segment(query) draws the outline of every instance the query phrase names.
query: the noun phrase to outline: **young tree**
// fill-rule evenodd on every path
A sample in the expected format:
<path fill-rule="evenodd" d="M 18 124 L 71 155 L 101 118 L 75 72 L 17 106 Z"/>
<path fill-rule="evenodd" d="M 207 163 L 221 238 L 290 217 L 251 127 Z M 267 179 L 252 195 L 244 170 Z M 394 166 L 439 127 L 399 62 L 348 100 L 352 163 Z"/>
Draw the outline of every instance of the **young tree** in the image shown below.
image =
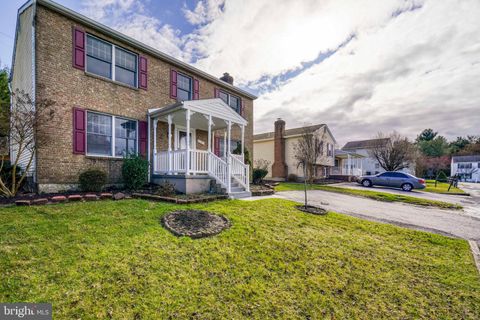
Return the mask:
<path fill-rule="evenodd" d="M 313 132 L 305 130 L 304 131 L 298 141 L 294 146 L 295 154 L 295 158 L 297 162 L 297 168 L 302 168 L 304 175 L 304 204 L 306 210 L 308 206 L 307 187 L 308 183 L 313 181 L 315 174 L 315 169 L 317 164 L 324 159 L 325 155 L 324 148 L 324 141 L 326 134 L 326 127 L 324 127 L 318 131 Z"/>
<path fill-rule="evenodd" d="M 415 147 L 408 139 L 395 132 L 388 135 L 378 132 L 375 142 L 369 152 L 371 157 L 375 158 L 383 169 L 387 171 L 397 171 L 408 167 L 414 161 L 415 155 Z"/>
<path fill-rule="evenodd" d="M 8 176 L 8 181 L 3 174 L 0 178 L 0 193 L 7 197 L 12 197 L 16 195 L 19 189 L 26 178 L 31 167 L 36 151 L 50 142 L 50 135 L 40 134 L 41 127 L 53 119 L 54 115 L 53 107 L 55 102 L 49 99 L 33 101 L 31 97 L 26 93 L 17 89 L 12 95 L 13 100 L 13 104 L 10 116 L 10 125 L 9 130 L 10 142 L 14 151 L 14 157 L 11 167 L 12 172 Z M 19 176 L 18 171 L 19 159 L 26 159 L 26 165 L 22 169 Z M 0 165 L 0 173 L 6 164 L 2 158 Z"/>

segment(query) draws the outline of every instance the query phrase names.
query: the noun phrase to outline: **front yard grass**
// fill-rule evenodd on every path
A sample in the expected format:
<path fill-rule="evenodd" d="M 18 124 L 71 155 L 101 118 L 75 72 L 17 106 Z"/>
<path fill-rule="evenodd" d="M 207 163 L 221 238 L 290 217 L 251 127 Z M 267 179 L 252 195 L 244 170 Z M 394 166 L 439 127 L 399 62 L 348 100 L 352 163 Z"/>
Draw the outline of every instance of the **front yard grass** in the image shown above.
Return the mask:
<path fill-rule="evenodd" d="M 452 186 L 450 190 L 451 191 L 448 191 L 449 183 L 441 182 L 437 182 L 437 186 L 435 188 L 435 180 L 426 180 L 426 188 L 421 191 L 436 193 L 447 194 L 464 194 L 466 193 L 462 189 L 458 188 Z"/>
<path fill-rule="evenodd" d="M 0 209 L 0 302 L 52 302 L 54 319 L 168 319 L 242 319 L 246 318 L 321 319 L 326 318 L 401 319 L 480 318 L 480 277 L 476 269 L 466 241 L 364 220 L 333 213 L 323 216 L 308 215 L 295 209 L 296 203 L 278 199 L 246 202 L 237 200 L 184 206 L 135 200 L 78 203 L 33 207 L 10 207 Z M 173 210 L 189 208 L 201 209 L 225 215 L 233 223 L 231 228 L 214 237 L 195 240 L 173 236 L 160 225 L 161 216 Z"/>
<path fill-rule="evenodd" d="M 391 202 L 400 202 L 423 206 L 432 206 L 447 209 L 454 209 L 459 210 L 463 208 L 461 205 L 457 204 L 434 200 L 425 199 L 416 197 L 369 190 L 363 190 L 316 184 L 308 184 L 308 190 L 320 190 L 357 196 L 368 198 L 380 201 Z M 281 183 L 275 187 L 275 191 L 303 191 L 304 187 L 303 183 Z"/>

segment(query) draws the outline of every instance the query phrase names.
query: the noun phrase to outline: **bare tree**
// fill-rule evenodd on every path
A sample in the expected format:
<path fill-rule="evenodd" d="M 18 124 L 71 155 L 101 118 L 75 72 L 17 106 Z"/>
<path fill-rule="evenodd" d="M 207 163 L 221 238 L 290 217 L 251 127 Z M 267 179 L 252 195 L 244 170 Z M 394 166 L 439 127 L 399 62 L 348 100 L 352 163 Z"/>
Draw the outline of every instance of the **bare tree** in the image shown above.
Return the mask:
<path fill-rule="evenodd" d="M 12 106 L 10 116 L 10 123 L 9 134 L 10 140 L 14 153 L 13 163 L 11 165 L 11 174 L 0 176 L 0 194 L 9 197 L 15 196 L 28 174 L 31 167 L 37 150 L 49 143 L 50 135 L 39 134 L 39 130 L 46 124 L 53 119 L 54 115 L 53 107 L 55 102 L 49 99 L 33 101 L 29 94 L 17 89 L 12 95 Z M 23 168 L 19 171 L 19 163 L 20 159 L 24 159 L 25 163 Z M 5 165 L 3 158 L 0 165 L 0 173 Z"/>
<path fill-rule="evenodd" d="M 304 176 L 304 200 L 305 210 L 308 207 L 307 184 L 313 182 L 315 175 L 315 171 L 317 164 L 323 160 L 326 156 L 326 150 L 324 150 L 324 141 L 326 133 L 326 126 L 315 132 L 304 130 L 298 141 L 294 146 L 295 154 L 295 158 L 297 162 L 297 168 L 302 168 Z"/>
<path fill-rule="evenodd" d="M 408 139 L 395 132 L 387 135 L 382 133 L 378 133 L 374 143 L 369 152 L 370 156 L 376 159 L 382 168 L 387 171 L 397 171 L 408 167 L 414 161 L 415 155 L 415 147 Z"/>

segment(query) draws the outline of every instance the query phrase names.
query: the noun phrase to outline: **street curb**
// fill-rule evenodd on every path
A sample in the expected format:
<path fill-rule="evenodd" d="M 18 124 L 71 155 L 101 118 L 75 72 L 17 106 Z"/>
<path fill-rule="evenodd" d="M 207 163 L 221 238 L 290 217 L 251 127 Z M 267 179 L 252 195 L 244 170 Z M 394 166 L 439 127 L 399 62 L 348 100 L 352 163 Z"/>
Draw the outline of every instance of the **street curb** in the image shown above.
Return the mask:
<path fill-rule="evenodd" d="M 476 242 L 472 240 L 468 240 L 473 256 L 478 272 L 480 273 L 480 250 Z"/>

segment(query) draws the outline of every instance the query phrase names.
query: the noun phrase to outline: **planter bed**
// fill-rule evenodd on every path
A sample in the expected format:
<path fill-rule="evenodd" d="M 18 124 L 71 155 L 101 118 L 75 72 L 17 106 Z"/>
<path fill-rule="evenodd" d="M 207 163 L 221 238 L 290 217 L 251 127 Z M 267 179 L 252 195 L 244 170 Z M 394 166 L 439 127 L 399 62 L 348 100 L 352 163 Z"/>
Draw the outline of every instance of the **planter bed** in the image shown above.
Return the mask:
<path fill-rule="evenodd" d="M 139 198 L 147 200 L 169 202 L 179 204 L 189 204 L 194 203 L 209 202 L 219 200 L 228 199 L 228 195 L 204 195 L 206 194 L 180 195 L 164 196 L 147 193 L 139 192 L 137 193 L 133 193 L 132 196 L 134 198 Z"/>
<path fill-rule="evenodd" d="M 130 195 L 119 192 L 114 193 L 108 192 L 97 193 L 87 192 L 66 192 L 64 193 L 34 194 L 36 193 L 23 194 L 10 198 L 0 198 L 0 206 L 4 206 L 15 205 L 19 206 L 44 205 L 54 203 L 78 202 L 85 201 L 110 200 L 112 199 L 117 200 L 126 198 L 130 198 Z"/>
<path fill-rule="evenodd" d="M 252 194 L 252 196 L 256 197 L 257 196 L 263 196 L 272 195 L 275 193 L 274 189 L 268 186 L 262 185 L 251 185 L 250 188 L 250 190 Z"/>

